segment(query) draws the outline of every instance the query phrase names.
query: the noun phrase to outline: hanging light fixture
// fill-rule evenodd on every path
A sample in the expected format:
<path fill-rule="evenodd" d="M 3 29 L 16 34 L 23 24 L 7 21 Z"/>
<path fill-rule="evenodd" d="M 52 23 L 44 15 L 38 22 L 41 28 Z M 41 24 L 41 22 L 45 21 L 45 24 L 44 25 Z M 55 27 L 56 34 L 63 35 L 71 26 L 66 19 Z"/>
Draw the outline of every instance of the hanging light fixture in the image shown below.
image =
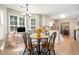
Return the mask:
<path fill-rule="evenodd" d="M 25 12 L 21 14 L 24 16 L 27 15 L 30 17 L 31 15 L 29 11 L 29 7 L 28 9 L 29 4 L 25 4 Z"/>

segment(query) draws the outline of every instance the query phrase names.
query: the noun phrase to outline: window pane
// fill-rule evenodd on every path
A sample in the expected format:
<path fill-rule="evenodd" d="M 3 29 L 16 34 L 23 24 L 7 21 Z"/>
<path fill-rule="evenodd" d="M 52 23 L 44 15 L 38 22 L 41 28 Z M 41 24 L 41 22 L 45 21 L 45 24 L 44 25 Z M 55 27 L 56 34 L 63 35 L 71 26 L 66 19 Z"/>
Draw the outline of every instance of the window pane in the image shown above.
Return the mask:
<path fill-rule="evenodd" d="M 25 22 L 24 18 L 20 17 L 19 20 L 19 26 L 24 27 L 25 27 Z"/>
<path fill-rule="evenodd" d="M 36 23 L 35 19 L 31 19 L 31 27 L 35 27 Z"/>
<path fill-rule="evenodd" d="M 17 21 L 17 16 L 14 16 L 10 15 L 10 21 Z"/>
<path fill-rule="evenodd" d="M 13 25 L 13 22 L 11 20 L 10 25 Z"/>
<path fill-rule="evenodd" d="M 31 29 L 32 33 L 36 33 L 35 32 L 36 20 L 35 19 L 31 19 Z"/>
<path fill-rule="evenodd" d="M 14 21 L 17 21 L 17 16 L 14 16 Z"/>
<path fill-rule="evenodd" d="M 17 25 L 17 16 L 10 15 L 10 31 L 16 31 Z"/>
<path fill-rule="evenodd" d="M 14 26 L 10 26 L 10 30 L 13 31 L 14 31 Z"/>
<path fill-rule="evenodd" d="M 12 21 L 14 19 L 12 15 L 10 15 L 10 21 Z"/>

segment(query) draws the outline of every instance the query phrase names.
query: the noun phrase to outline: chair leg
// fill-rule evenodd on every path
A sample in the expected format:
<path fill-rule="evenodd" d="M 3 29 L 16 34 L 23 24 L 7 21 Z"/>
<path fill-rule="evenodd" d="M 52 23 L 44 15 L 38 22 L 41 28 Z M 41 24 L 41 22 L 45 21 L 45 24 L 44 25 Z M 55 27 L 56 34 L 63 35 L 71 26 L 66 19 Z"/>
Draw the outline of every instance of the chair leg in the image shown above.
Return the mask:
<path fill-rule="evenodd" d="M 50 50 L 49 48 L 48 51 L 49 55 L 51 55 Z"/>
<path fill-rule="evenodd" d="M 23 54 L 24 55 L 26 51 L 26 49 L 25 47 Z"/>
<path fill-rule="evenodd" d="M 51 55 L 50 51 L 49 50 L 49 55 Z"/>
<path fill-rule="evenodd" d="M 29 48 L 29 50 L 31 56 L 31 52 L 32 52 Z"/>
<path fill-rule="evenodd" d="M 53 50 L 54 55 L 56 55 L 55 52 L 55 50 Z"/>

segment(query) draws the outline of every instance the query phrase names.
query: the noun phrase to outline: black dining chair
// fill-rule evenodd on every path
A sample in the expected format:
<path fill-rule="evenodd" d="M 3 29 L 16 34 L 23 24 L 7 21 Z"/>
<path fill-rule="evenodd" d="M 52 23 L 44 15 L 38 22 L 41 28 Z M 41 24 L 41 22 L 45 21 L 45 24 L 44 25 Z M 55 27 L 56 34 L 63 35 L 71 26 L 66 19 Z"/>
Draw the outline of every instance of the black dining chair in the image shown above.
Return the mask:
<path fill-rule="evenodd" d="M 48 41 L 48 43 L 42 45 L 42 50 L 41 50 L 43 54 L 49 55 L 48 54 L 50 55 L 51 54 L 50 51 L 53 51 L 54 56 L 55 54 L 54 46 L 55 42 L 55 41 L 57 34 L 56 32 L 53 32 L 50 37 Z"/>
<path fill-rule="evenodd" d="M 35 45 L 31 43 L 35 43 L 33 42 L 32 41 L 32 40 L 28 33 L 24 33 L 22 34 L 25 46 L 25 48 L 23 54 L 24 56 L 25 52 L 29 52 L 31 56 L 31 53 L 32 55 L 34 51 L 33 48 L 35 48 Z"/>

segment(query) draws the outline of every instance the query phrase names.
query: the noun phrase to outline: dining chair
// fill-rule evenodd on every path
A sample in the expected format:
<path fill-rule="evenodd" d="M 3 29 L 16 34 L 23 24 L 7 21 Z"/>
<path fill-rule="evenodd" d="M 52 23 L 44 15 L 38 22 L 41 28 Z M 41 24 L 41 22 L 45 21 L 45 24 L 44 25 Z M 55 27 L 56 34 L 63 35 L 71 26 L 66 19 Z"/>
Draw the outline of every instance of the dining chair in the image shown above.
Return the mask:
<path fill-rule="evenodd" d="M 48 52 L 49 56 L 51 54 L 50 51 L 53 51 L 54 56 L 55 54 L 54 46 L 55 42 L 55 41 L 57 34 L 56 32 L 53 32 L 50 37 L 48 41 L 49 42 L 42 45 L 42 50 L 41 50 L 43 54 L 47 54 Z"/>
<path fill-rule="evenodd" d="M 23 54 L 24 55 L 26 51 L 26 48 L 28 52 L 29 50 L 30 55 L 34 53 L 33 47 L 34 49 L 35 47 L 35 45 L 31 43 L 35 43 L 33 42 L 32 41 L 32 40 L 28 33 L 24 33 L 22 34 L 25 46 L 25 48 Z"/>

